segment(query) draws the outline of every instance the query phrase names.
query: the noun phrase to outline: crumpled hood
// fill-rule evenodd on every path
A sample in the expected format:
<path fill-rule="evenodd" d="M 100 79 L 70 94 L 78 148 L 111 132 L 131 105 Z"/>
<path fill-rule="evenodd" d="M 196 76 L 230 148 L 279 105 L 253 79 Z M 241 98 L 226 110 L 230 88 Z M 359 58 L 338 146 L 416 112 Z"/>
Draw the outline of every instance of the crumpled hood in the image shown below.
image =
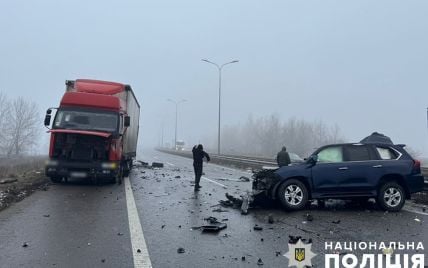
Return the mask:
<path fill-rule="evenodd" d="M 52 129 L 47 132 L 49 133 L 63 133 L 78 134 L 89 135 L 98 136 L 106 138 L 110 137 L 112 134 L 107 132 L 97 131 L 78 130 L 68 129 Z"/>

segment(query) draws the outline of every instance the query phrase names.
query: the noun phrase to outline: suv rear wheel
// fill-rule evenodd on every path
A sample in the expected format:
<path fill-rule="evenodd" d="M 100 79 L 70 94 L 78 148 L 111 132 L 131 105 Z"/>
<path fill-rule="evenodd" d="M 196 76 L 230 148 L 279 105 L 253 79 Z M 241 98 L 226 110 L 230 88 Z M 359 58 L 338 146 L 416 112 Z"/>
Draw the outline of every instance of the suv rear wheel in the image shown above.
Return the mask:
<path fill-rule="evenodd" d="M 283 183 L 280 187 L 278 191 L 278 197 L 283 207 L 288 210 L 299 210 L 305 207 L 308 200 L 308 191 L 305 185 L 301 181 L 294 179 L 290 179 Z"/>
<path fill-rule="evenodd" d="M 378 193 L 377 201 L 381 208 L 385 210 L 393 212 L 401 210 L 405 202 L 405 195 L 404 190 L 402 186 L 395 182 L 389 182 L 382 185 Z"/>

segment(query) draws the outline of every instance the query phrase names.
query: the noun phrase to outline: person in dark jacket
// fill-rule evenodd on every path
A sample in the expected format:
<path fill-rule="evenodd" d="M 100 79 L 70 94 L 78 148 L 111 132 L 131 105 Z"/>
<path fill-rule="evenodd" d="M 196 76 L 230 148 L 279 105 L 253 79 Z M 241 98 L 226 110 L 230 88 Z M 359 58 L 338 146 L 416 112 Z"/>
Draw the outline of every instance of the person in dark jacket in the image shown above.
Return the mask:
<path fill-rule="evenodd" d="M 194 190 L 199 192 L 199 188 L 201 188 L 200 184 L 200 180 L 202 175 L 203 169 L 203 158 L 206 157 L 207 161 L 210 161 L 210 158 L 208 154 L 203 150 L 203 146 L 200 144 L 197 146 L 195 145 L 192 150 L 194 163 L 193 161 L 193 163 L 195 175 L 195 186 Z"/>
<path fill-rule="evenodd" d="M 284 146 L 281 151 L 277 154 L 277 162 L 279 167 L 286 166 L 287 166 L 291 163 L 289 154 L 288 153 L 286 150 L 286 147 Z"/>

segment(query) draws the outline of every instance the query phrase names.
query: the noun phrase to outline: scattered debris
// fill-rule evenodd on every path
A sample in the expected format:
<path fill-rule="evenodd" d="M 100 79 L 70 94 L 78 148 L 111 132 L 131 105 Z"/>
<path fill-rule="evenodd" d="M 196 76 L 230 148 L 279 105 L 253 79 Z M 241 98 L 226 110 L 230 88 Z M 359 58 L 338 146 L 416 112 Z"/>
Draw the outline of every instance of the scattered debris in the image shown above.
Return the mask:
<path fill-rule="evenodd" d="M 259 226 L 257 224 L 252 228 L 256 231 L 262 231 L 263 229 L 263 227 Z"/>
<path fill-rule="evenodd" d="M 49 214 L 45 214 L 45 215 L 42 216 L 44 217 L 50 217 L 50 215 Z"/>
<path fill-rule="evenodd" d="M 119 236 L 123 236 L 124 234 L 120 232 L 118 232 L 117 235 Z"/>
<path fill-rule="evenodd" d="M 174 177 L 176 178 L 180 178 L 182 177 L 178 175 L 176 176 Z"/>
<path fill-rule="evenodd" d="M 335 220 L 331 222 L 334 224 L 340 224 L 341 220 Z"/>
<path fill-rule="evenodd" d="M 23 247 L 25 248 L 29 246 L 28 245 L 25 241 L 22 246 Z"/>
<path fill-rule="evenodd" d="M 264 265 L 264 264 L 261 258 L 259 258 L 257 262 L 257 265 L 261 266 Z"/>
<path fill-rule="evenodd" d="M 105 263 L 106 260 L 105 259 L 101 259 L 101 262 L 104 263 Z"/>
<path fill-rule="evenodd" d="M 220 200 L 219 203 L 221 206 L 226 207 L 232 207 L 234 206 L 233 202 L 232 202 L 229 200 Z"/>
<path fill-rule="evenodd" d="M 237 198 L 233 196 L 228 193 L 225 194 L 225 195 L 228 200 L 232 203 L 232 205 L 236 204 L 239 208 L 241 206 L 243 202 L 242 199 Z"/>
<path fill-rule="evenodd" d="M 18 181 L 18 179 L 14 178 L 8 178 L 0 180 L 0 184 L 4 184 L 11 183 Z"/>
<path fill-rule="evenodd" d="M 148 163 L 143 161 L 137 160 L 137 162 L 138 162 L 143 166 L 148 166 L 149 164 Z"/>
<path fill-rule="evenodd" d="M 164 229 L 166 225 L 162 225 L 161 228 L 162 229 Z"/>
<path fill-rule="evenodd" d="M 139 249 L 137 249 L 137 253 L 141 253 L 141 250 Z"/>
<path fill-rule="evenodd" d="M 301 236 L 295 236 L 289 235 L 289 244 L 295 244 L 297 243 L 300 238 L 301 240 Z"/>
<path fill-rule="evenodd" d="M 156 162 L 152 162 L 152 167 L 155 168 L 163 168 L 164 166 L 164 164 L 162 163 Z"/>
<path fill-rule="evenodd" d="M 241 176 L 239 179 L 239 181 L 245 182 L 249 182 L 250 180 L 251 179 L 245 176 Z"/>
<path fill-rule="evenodd" d="M 163 193 L 165 194 L 154 195 L 154 197 L 159 197 L 168 196 L 171 194 L 167 193 Z"/>
<path fill-rule="evenodd" d="M 205 232 L 217 232 L 226 228 L 227 228 L 227 224 L 222 222 L 218 222 L 217 218 L 210 216 L 210 217 L 203 219 L 209 223 L 210 224 L 201 226 L 202 231 Z"/>
<path fill-rule="evenodd" d="M 177 250 L 178 251 L 176 252 L 180 254 L 185 253 L 185 249 L 181 247 L 180 246 Z"/>
<path fill-rule="evenodd" d="M 244 257 L 243 255 L 241 258 L 241 261 L 245 261 L 246 259 L 245 255 Z"/>
<path fill-rule="evenodd" d="M 269 224 L 273 224 L 274 223 L 274 219 L 272 214 L 269 214 L 268 217 L 268 222 Z"/>
<path fill-rule="evenodd" d="M 421 222 L 421 220 L 420 219 L 416 217 L 414 220 L 417 222 Z"/>
<path fill-rule="evenodd" d="M 314 218 L 313 217 L 311 214 L 306 214 L 306 220 L 310 222 L 313 221 Z"/>
<path fill-rule="evenodd" d="M 281 255 L 281 252 L 279 251 L 277 251 L 275 252 L 276 256 L 277 257 Z"/>
<path fill-rule="evenodd" d="M 212 212 L 219 212 L 220 213 L 224 212 L 228 212 L 230 211 L 221 208 L 217 208 L 217 209 L 212 210 Z"/>

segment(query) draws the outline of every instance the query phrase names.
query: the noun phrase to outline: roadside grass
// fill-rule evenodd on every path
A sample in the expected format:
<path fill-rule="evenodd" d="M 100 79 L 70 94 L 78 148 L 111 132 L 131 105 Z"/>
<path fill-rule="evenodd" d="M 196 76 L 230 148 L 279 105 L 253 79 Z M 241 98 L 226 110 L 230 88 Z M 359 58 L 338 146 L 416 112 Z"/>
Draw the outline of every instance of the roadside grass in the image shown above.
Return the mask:
<path fill-rule="evenodd" d="M 20 201 L 37 189 L 47 190 L 48 180 L 44 174 L 44 165 L 47 158 L 46 156 L 24 156 L 22 157 L 14 157 L 8 158 L 0 157 L 0 210 L 8 207 L 11 203 Z M 4 180 L 12 182 L 1 183 Z"/>

